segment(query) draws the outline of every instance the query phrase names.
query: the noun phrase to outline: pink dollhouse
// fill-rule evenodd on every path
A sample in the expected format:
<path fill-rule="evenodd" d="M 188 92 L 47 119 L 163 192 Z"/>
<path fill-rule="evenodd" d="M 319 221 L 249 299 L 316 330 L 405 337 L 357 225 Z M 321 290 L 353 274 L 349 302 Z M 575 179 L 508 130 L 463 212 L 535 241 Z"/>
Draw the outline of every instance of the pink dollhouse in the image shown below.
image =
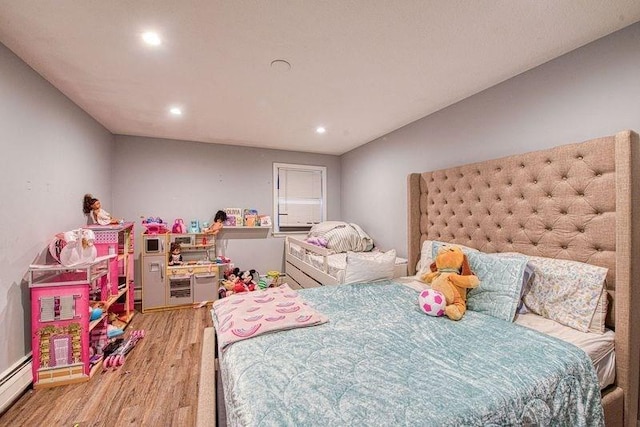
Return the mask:
<path fill-rule="evenodd" d="M 98 257 L 93 263 L 69 268 L 61 265 L 31 266 L 28 273 L 31 293 L 31 320 L 32 324 L 33 378 L 35 388 L 68 384 L 85 381 L 90 378 L 92 361 L 89 348 L 102 348 L 107 343 L 98 341 L 104 336 L 89 333 L 93 331 L 106 331 L 106 314 L 91 322 L 89 298 L 90 292 L 95 293 L 108 288 L 109 274 L 108 264 L 112 256 Z"/>
<path fill-rule="evenodd" d="M 110 314 L 114 314 L 126 326 L 133 316 L 133 223 L 91 228 L 95 234 L 95 244 L 98 256 L 94 261 L 71 267 L 58 264 L 30 266 L 28 276 L 31 298 L 31 314 L 33 365 L 32 369 L 34 388 L 41 388 L 87 381 L 102 365 L 103 349 L 107 344 L 107 330 Z"/>

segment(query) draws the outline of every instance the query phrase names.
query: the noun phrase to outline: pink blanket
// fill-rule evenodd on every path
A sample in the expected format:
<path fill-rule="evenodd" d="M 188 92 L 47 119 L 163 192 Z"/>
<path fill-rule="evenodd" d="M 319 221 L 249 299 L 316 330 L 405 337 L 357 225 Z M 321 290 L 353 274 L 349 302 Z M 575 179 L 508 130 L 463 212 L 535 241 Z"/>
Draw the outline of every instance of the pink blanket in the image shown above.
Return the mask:
<path fill-rule="evenodd" d="M 292 289 L 285 283 L 276 288 L 271 288 L 266 290 L 235 294 L 214 302 L 212 313 L 220 348 L 223 349 L 235 342 L 260 335 L 269 332 L 317 325 L 327 322 L 328 318 L 306 304 L 302 297 L 296 291 Z"/>

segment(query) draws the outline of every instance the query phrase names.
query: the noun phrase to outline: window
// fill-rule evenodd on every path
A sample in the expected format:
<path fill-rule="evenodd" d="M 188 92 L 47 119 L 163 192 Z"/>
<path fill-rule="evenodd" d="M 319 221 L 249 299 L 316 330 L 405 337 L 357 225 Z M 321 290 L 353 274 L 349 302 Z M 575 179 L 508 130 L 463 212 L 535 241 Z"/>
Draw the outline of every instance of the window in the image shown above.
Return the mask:
<path fill-rule="evenodd" d="M 312 225 L 324 221 L 326 217 L 326 167 L 278 163 L 274 163 L 274 232 L 295 232 L 308 231 Z"/>

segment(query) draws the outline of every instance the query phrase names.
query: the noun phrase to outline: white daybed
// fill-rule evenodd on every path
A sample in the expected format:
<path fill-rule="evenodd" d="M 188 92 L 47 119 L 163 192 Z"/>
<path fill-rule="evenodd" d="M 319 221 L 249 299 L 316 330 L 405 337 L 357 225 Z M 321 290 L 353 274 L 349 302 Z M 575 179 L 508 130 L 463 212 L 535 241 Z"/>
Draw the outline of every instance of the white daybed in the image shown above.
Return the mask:
<path fill-rule="evenodd" d="M 347 252 L 336 253 L 329 249 L 308 243 L 303 238 L 287 236 L 285 240 L 285 272 L 292 286 L 303 288 L 340 284 L 344 282 L 347 265 Z M 393 277 L 395 278 L 407 275 L 407 259 L 396 256 Z M 369 252 L 359 252 L 358 256 L 374 258 L 379 255 L 379 251 L 371 251 Z"/>

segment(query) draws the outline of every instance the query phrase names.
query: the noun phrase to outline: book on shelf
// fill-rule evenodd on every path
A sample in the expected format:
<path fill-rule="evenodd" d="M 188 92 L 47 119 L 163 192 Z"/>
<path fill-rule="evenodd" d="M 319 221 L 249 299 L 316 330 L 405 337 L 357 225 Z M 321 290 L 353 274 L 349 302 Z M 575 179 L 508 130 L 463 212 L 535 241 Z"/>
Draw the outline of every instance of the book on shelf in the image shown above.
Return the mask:
<path fill-rule="evenodd" d="M 271 217 L 268 215 L 258 215 L 258 224 L 256 225 L 263 226 L 272 226 Z"/>
<path fill-rule="evenodd" d="M 244 225 L 247 226 L 252 227 L 257 225 L 258 211 L 255 209 L 251 209 L 245 208 L 243 212 Z"/>
<path fill-rule="evenodd" d="M 225 208 L 224 211 L 227 215 L 227 220 L 222 223 L 226 226 L 243 226 L 243 210 L 240 208 Z"/>

